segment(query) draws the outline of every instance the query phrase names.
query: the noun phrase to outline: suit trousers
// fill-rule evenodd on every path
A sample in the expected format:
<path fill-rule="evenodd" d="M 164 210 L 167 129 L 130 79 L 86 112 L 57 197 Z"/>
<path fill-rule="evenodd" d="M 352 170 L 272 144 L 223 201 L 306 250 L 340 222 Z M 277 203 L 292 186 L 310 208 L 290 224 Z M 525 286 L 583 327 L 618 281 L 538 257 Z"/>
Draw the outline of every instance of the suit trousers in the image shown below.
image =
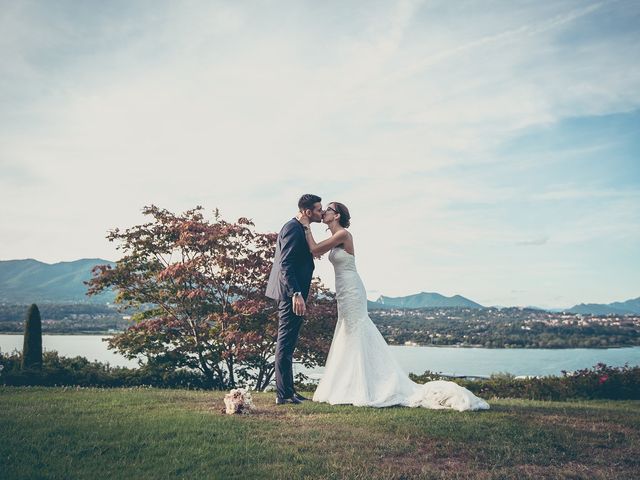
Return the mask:
<path fill-rule="evenodd" d="M 294 396 L 293 363 L 293 354 L 297 341 L 301 325 L 303 321 L 303 317 L 296 315 L 293 311 L 292 298 L 278 301 L 278 309 L 279 321 L 276 348 L 275 357 L 275 368 L 276 388 L 277 396 L 283 399 L 290 398 Z"/>

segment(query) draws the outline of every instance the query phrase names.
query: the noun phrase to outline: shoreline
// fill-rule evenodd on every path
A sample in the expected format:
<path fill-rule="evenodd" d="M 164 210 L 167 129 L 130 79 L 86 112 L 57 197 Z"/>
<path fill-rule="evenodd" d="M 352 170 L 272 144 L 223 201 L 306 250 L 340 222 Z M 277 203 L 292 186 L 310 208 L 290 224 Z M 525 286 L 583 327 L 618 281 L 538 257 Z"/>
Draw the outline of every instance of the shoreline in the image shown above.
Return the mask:
<path fill-rule="evenodd" d="M 403 347 L 412 348 L 416 347 L 433 348 L 447 348 L 470 349 L 495 350 L 603 350 L 612 349 L 633 348 L 640 347 L 640 345 L 616 345 L 596 347 L 576 347 L 572 346 L 552 348 L 544 347 L 487 347 L 475 345 L 447 345 L 415 344 L 410 345 L 400 344 L 387 344 L 392 347 Z M 43 332 L 42 336 L 95 336 L 104 337 L 116 335 L 123 332 L 79 332 Z M 24 332 L 0 332 L 0 335 L 8 335 L 23 336 Z"/>
<path fill-rule="evenodd" d="M 88 332 L 79 332 L 42 332 L 42 336 L 55 336 L 62 335 L 71 336 L 76 335 L 81 336 L 79 335 L 88 336 L 112 336 L 122 332 L 97 332 L 92 331 Z M 20 336 L 24 335 L 24 332 L 0 332 L 0 335 L 20 335 Z"/>

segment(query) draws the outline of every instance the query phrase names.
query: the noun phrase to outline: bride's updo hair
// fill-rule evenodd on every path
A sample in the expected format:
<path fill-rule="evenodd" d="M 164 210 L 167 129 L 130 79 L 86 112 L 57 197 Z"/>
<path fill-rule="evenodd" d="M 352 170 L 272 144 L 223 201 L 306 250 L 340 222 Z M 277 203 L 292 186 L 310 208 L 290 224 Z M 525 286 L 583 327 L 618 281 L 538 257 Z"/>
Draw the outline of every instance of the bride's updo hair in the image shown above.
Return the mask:
<path fill-rule="evenodd" d="M 340 214 L 339 223 L 343 228 L 347 228 L 350 226 L 350 222 L 351 216 L 348 209 L 344 204 L 337 202 L 331 202 L 332 205 L 334 205 L 336 211 Z"/>

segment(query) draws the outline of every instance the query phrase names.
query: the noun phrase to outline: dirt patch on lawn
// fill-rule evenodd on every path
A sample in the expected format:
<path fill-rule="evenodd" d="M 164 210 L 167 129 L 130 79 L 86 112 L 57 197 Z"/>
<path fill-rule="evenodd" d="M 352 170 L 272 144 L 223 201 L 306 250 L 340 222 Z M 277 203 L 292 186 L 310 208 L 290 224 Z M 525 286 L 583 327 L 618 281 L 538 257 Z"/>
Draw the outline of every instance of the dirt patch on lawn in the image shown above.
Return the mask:
<path fill-rule="evenodd" d="M 597 480 L 612 479 L 635 478 L 638 472 L 627 469 L 608 466 L 603 467 L 599 466 L 586 465 L 574 462 L 567 462 L 566 464 L 555 466 L 527 465 L 518 465 L 511 468 L 506 471 L 502 470 L 497 471 L 499 478 L 511 478 L 515 479 L 530 478 L 548 478 L 571 479 Z"/>
<path fill-rule="evenodd" d="M 454 445 L 449 441 L 438 439 L 421 437 L 415 440 L 421 443 L 414 451 L 403 453 L 388 453 L 380 456 L 377 467 L 382 471 L 395 472 L 393 478 L 413 478 L 427 476 L 427 478 L 451 478 L 450 474 L 455 474 L 455 478 L 467 478 L 490 478 L 476 475 L 481 472 L 473 457 L 464 449 Z"/>
<path fill-rule="evenodd" d="M 538 423 L 550 426 L 555 426 L 561 428 L 567 427 L 586 432 L 602 433 L 602 432 L 622 434 L 626 436 L 638 436 L 640 433 L 637 429 L 606 419 L 599 419 L 583 417 L 579 417 L 566 415 L 550 415 L 542 415 L 528 416 L 529 419 Z"/>

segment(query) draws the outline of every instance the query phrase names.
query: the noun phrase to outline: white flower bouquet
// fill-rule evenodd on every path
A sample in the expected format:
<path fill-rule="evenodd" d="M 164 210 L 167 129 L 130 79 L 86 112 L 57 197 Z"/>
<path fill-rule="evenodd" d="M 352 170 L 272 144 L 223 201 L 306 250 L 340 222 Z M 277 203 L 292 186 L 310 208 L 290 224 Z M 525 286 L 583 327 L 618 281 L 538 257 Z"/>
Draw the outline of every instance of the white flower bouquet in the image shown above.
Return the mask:
<path fill-rule="evenodd" d="M 241 388 L 233 389 L 224 397 L 225 410 L 226 414 L 248 414 L 255 410 L 255 407 L 252 401 L 251 393 L 247 389 Z"/>

